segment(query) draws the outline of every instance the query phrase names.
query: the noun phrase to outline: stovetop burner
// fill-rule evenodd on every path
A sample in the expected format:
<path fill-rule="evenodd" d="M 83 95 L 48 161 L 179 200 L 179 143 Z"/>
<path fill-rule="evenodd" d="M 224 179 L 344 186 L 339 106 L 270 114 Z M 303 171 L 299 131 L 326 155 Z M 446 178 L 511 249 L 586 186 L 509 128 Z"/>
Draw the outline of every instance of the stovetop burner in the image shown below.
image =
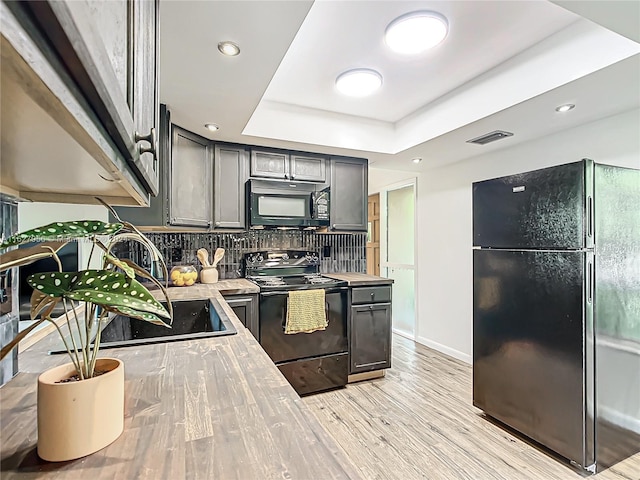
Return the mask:
<path fill-rule="evenodd" d="M 258 285 L 263 290 L 296 290 L 303 289 L 341 287 L 347 283 L 324 276 L 319 273 L 320 258 L 317 252 L 287 250 L 285 251 L 275 251 L 253 252 L 246 254 L 244 259 L 245 269 L 245 277 Z"/>

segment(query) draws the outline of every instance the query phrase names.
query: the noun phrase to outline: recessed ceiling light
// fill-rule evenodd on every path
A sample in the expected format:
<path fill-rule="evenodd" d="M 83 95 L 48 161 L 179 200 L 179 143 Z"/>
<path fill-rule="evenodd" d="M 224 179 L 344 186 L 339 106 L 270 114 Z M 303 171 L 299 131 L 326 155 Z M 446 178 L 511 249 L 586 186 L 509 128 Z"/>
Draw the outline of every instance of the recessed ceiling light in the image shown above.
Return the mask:
<path fill-rule="evenodd" d="M 417 157 L 412 159 L 412 162 L 416 164 L 420 163 L 422 160 L 422 158 Z"/>
<path fill-rule="evenodd" d="M 225 41 L 218 43 L 218 49 L 223 55 L 230 56 L 236 56 L 240 53 L 240 49 L 238 45 L 230 41 Z"/>
<path fill-rule="evenodd" d="M 339 75 L 336 80 L 336 88 L 342 93 L 349 96 L 362 97 L 372 94 L 382 85 L 382 76 L 376 71 L 369 69 L 353 69 L 345 72 Z"/>
<path fill-rule="evenodd" d="M 555 110 L 558 112 L 563 113 L 571 110 L 575 108 L 575 105 L 573 104 L 566 104 L 558 106 Z"/>
<path fill-rule="evenodd" d="M 213 123 L 207 123 L 203 126 L 209 130 L 213 132 L 217 131 L 219 130 L 219 126 Z"/>
<path fill-rule="evenodd" d="M 385 42 L 394 52 L 402 54 L 416 54 L 421 53 L 441 43 L 447 35 L 448 31 L 448 23 L 446 17 L 438 13 L 429 11 L 416 11 L 401 16 L 397 18 L 389 24 L 385 31 Z"/>

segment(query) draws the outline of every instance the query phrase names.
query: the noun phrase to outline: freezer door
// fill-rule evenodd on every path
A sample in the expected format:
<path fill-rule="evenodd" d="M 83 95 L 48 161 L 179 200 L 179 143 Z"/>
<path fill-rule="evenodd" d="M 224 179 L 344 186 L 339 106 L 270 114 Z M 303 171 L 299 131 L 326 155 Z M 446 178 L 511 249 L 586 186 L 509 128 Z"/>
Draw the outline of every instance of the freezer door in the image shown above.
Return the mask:
<path fill-rule="evenodd" d="M 497 248 L 538 249 L 577 249 L 585 247 L 585 166 L 591 168 L 592 162 L 585 160 L 526 173 L 473 183 L 473 243 L 477 246 Z"/>
<path fill-rule="evenodd" d="M 585 252 L 557 252 L 474 250 L 473 404 L 488 414 L 580 465 L 584 465 L 585 414 L 583 353 L 584 343 L 583 333 L 584 325 L 583 317 Z"/>

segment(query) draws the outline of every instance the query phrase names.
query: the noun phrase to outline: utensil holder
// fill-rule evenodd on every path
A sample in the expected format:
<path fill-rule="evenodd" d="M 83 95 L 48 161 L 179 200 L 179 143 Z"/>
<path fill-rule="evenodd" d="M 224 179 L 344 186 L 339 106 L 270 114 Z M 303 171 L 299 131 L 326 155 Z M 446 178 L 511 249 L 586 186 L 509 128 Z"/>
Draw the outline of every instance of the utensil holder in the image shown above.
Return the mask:
<path fill-rule="evenodd" d="M 219 276 L 217 267 L 210 266 L 212 267 L 202 267 L 200 274 L 200 279 L 201 283 L 205 284 L 209 284 L 216 283 L 218 280 Z"/>

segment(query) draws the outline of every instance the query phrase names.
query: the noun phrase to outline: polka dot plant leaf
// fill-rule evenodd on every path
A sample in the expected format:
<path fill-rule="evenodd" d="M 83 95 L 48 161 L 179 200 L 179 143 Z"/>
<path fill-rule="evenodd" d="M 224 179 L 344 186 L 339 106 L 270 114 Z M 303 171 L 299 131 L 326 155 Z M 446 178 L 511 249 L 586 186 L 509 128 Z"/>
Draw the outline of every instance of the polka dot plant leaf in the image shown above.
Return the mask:
<path fill-rule="evenodd" d="M 43 241 L 86 237 L 94 235 L 110 235 L 118 232 L 123 228 L 123 224 L 119 223 L 108 223 L 100 221 L 94 221 L 87 220 L 83 221 L 56 222 L 43 226 L 19 233 L 9 238 L 0 245 L 0 249 L 28 242 L 37 241 Z"/>
<path fill-rule="evenodd" d="M 115 308 L 120 307 L 134 311 L 152 313 L 154 317 L 171 318 L 167 311 L 148 291 L 144 286 L 134 279 L 128 277 L 124 274 L 107 270 L 86 270 L 78 272 L 51 272 L 34 274 L 27 278 L 27 283 L 33 288 L 51 297 L 62 297 L 78 301 L 90 302 L 100 306 Z"/>
<path fill-rule="evenodd" d="M 171 329 L 171 326 L 154 314 L 147 312 L 142 312 L 126 307 L 109 305 L 111 306 L 104 306 L 105 310 L 132 318 L 143 320 L 153 324 L 166 327 Z"/>

